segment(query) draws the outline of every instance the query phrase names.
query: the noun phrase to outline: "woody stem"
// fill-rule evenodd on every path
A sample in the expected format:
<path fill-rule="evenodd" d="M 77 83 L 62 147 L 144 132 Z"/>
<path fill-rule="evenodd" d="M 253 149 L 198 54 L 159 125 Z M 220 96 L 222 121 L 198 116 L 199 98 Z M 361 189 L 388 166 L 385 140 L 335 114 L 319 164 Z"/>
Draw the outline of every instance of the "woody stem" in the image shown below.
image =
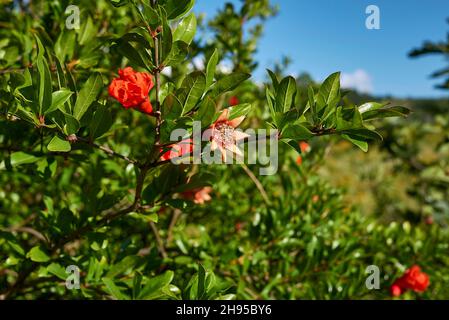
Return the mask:
<path fill-rule="evenodd" d="M 151 34 L 154 42 L 154 63 L 156 67 L 154 71 L 155 79 L 156 96 L 155 100 L 156 132 L 155 143 L 157 147 L 160 142 L 160 129 L 162 121 L 161 116 L 159 96 L 160 86 L 160 71 L 161 73 L 160 67 L 159 50 L 160 45 L 159 32 L 154 33 L 156 34 Z M 155 7 L 157 6 L 157 0 L 151 0 L 152 6 Z"/>

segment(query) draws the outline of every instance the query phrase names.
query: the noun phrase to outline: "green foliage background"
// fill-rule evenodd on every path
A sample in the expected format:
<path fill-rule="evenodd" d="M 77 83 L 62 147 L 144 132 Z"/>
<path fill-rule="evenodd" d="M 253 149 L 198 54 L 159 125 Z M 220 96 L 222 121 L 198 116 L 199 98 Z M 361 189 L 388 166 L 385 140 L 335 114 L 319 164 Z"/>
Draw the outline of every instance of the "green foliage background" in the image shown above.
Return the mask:
<path fill-rule="evenodd" d="M 321 85 L 304 75 L 295 79 L 284 75 L 285 64 L 274 66 L 263 89 L 247 77 L 258 64 L 253 58 L 264 22 L 278 11 L 267 1 L 245 0 L 240 11 L 228 4 L 209 21 L 188 13 L 194 1 L 160 0 L 160 12 L 148 3 L 139 4 L 140 11 L 126 0 L 75 1 L 81 10 L 81 26 L 77 31 L 65 29 L 67 1 L 0 1 L 0 297 L 15 299 L 390 299 L 389 285 L 414 263 L 430 275 L 430 288 L 423 294 L 408 292 L 402 298 L 449 299 L 449 236 L 448 232 L 449 138 L 447 101 L 428 102 L 392 101 L 391 105 L 403 105 L 415 111 L 409 118 L 377 119 L 408 114 L 407 108 L 386 106 L 383 100 L 366 106 L 368 113 L 358 111 L 366 97 L 340 92 L 338 73 L 333 74 Z M 159 151 L 158 138 L 163 140 L 174 127 L 188 127 L 189 117 L 201 119 L 207 128 L 219 110 L 227 107 L 230 96 L 237 96 L 241 103 L 235 110 L 247 116 L 242 128 L 278 128 L 282 133 L 279 154 L 279 172 L 274 176 L 257 176 L 262 188 L 247 173 L 257 172 L 259 166 L 222 165 L 181 167 L 170 164 L 154 165 Z M 157 68 L 153 43 L 145 28 L 165 25 L 160 35 L 162 63 L 172 71 L 161 75 L 162 126 L 157 119 L 124 108 L 108 97 L 106 87 L 119 68 L 128 65 L 154 73 Z M 212 201 L 198 206 L 179 197 L 179 191 L 203 185 L 213 186 Z M 233 65 L 231 76 L 218 68 L 209 92 L 209 70 L 191 63 L 199 58 L 213 70 L 219 59 Z M 365 285 L 367 266 L 376 264 L 381 270 L 380 290 L 368 290 Z M 69 291 L 65 285 L 69 264 L 80 268 L 81 289 Z M 296 165 L 297 151 L 293 148 L 300 140 L 309 140 L 312 152 L 302 155 L 303 165 Z M 129 160 L 152 164 L 144 173 L 140 200 L 135 189 L 143 169 Z M 182 89 L 193 89 L 203 96 L 191 104 Z M 372 143 L 376 128 L 385 139 Z M 161 138 L 154 134 L 160 125 Z M 155 102 L 154 90 L 149 97 Z M 79 141 L 69 141 L 74 135 Z"/>

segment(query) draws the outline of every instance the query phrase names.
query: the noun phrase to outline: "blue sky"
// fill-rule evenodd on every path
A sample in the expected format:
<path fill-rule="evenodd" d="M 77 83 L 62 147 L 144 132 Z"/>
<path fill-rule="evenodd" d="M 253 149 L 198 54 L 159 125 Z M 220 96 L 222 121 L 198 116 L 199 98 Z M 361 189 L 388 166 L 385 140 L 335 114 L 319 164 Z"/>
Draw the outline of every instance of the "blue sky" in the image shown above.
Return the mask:
<path fill-rule="evenodd" d="M 336 71 L 341 71 L 343 85 L 354 87 L 379 95 L 392 94 L 399 97 L 447 97 L 449 93 L 433 88 L 433 85 L 442 81 L 429 79 L 429 75 L 434 71 L 444 67 L 447 62 L 443 57 L 431 56 L 409 59 L 406 54 L 412 49 L 419 46 L 426 40 L 439 41 L 444 40 L 449 29 L 446 19 L 449 15 L 449 0 L 276 0 L 272 0 L 273 4 L 278 4 L 280 8 L 278 15 L 266 22 L 264 35 L 260 42 L 257 57 L 260 66 L 253 76 L 257 79 L 265 79 L 265 68 L 270 67 L 285 54 L 294 60 L 288 72 L 294 75 L 304 71 L 308 72 L 317 80 L 322 80 L 328 75 Z M 225 0 L 197 0 L 195 11 L 205 13 L 207 18 L 211 18 L 218 8 L 223 7 Z M 380 8 L 380 30 L 368 30 L 365 26 L 365 21 L 368 16 L 365 12 L 366 7 L 372 4 Z M 239 0 L 233 0 L 229 1 L 238 4 Z"/>

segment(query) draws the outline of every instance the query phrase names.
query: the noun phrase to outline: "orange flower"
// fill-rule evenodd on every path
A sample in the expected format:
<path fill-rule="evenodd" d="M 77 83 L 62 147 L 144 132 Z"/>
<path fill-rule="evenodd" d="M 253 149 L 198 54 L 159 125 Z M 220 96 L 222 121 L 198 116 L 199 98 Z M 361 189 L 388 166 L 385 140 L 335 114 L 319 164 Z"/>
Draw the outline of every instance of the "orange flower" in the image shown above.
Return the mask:
<path fill-rule="evenodd" d="M 161 161 L 165 161 L 180 157 L 193 153 L 193 140 L 191 139 L 185 139 L 180 142 L 176 144 L 171 145 L 169 150 L 162 154 L 160 158 Z"/>
<path fill-rule="evenodd" d="M 237 143 L 245 138 L 249 137 L 249 135 L 240 131 L 235 130 L 241 123 L 245 118 L 245 116 L 241 116 L 231 120 L 229 120 L 230 108 L 222 111 L 219 117 L 214 124 L 210 127 L 210 131 L 211 149 L 214 150 L 219 149 L 222 155 L 223 161 L 226 161 L 226 154 L 228 150 L 237 155 L 243 156 L 242 151 L 238 148 Z"/>
<path fill-rule="evenodd" d="M 302 158 L 299 154 L 296 160 L 296 163 L 299 165 L 303 164 L 302 163 Z"/>
<path fill-rule="evenodd" d="M 130 66 L 118 71 L 120 77 L 113 79 L 108 90 L 110 96 L 114 98 L 120 102 L 124 108 L 135 108 L 144 113 L 151 114 L 153 110 L 148 95 L 150 90 L 153 88 L 154 84 L 150 74 L 142 72 L 135 72 Z"/>
<path fill-rule="evenodd" d="M 426 273 L 422 272 L 419 266 L 414 265 L 406 271 L 403 276 L 396 280 L 393 284 L 390 289 L 392 296 L 398 296 L 408 289 L 417 292 L 424 292 L 427 288 L 430 282 L 429 277 Z"/>
<path fill-rule="evenodd" d="M 212 200 L 212 198 L 210 195 L 211 191 L 212 193 L 212 188 L 210 187 L 205 187 L 201 188 L 198 188 L 187 191 L 181 193 L 181 196 L 185 199 L 193 201 L 196 204 L 203 204 L 208 201 Z"/>

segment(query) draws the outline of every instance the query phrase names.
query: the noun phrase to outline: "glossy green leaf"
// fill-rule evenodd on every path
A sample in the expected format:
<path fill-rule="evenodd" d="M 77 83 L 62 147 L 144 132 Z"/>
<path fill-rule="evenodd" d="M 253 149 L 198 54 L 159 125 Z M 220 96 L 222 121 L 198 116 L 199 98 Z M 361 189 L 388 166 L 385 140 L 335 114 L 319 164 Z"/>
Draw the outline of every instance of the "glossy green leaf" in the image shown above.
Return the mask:
<path fill-rule="evenodd" d="M 194 13 L 190 14 L 184 18 L 182 20 L 178 25 L 174 33 L 173 34 L 173 41 L 182 41 L 187 44 L 190 44 L 194 37 L 196 32 L 197 22 L 196 17 Z"/>
<path fill-rule="evenodd" d="M 229 116 L 229 120 L 231 120 L 242 116 L 246 117 L 247 114 L 251 111 L 252 105 L 249 103 L 243 103 L 245 104 L 240 104 L 232 107 Z"/>
<path fill-rule="evenodd" d="M 280 83 L 276 92 L 276 97 L 275 110 L 279 112 L 286 112 L 290 110 L 295 101 L 295 97 L 297 92 L 296 81 L 294 78 L 289 76 L 283 79 Z"/>
<path fill-rule="evenodd" d="M 141 259 L 137 256 L 127 256 L 109 269 L 108 274 L 107 272 L 106 277 L 110 278 L 114 278 L 119 275 L 126 272 L 127 270 L 132 269 L 137 265 L 140 260 Z"/>
<path fill-rule="evenodd" d="M 38 246 L 34 246 L 27 254 L 27 258 L 28 258 L 35 262 L 46 262 L 50 260 L 50 258 L 43 248 L 44 247 Z"/>
<path fill-rule="evenodd" d="M 52 274 L 56 276 L 60 279 L 62 280 L 66 280 L 69 275 L 69 274 L 66 273 L 66 271 L 60 264 L 56 263 L 51 263 L 51 264 L 47 266 L 47 271 Z"/>
<path fill-rule="evenodd" d="M 50 108 L 52 104 L 52 83 L 50 71 L 47 62 L 44 58 L 37 58 L 37 68 L 39 75 L 38 81 L 39 85 L 39 91 L 38 95 L 39 101 L 39 114 L 43 115 Z"/>
<path fill-rule="evenodd" d="M 57 110 L 58 109 L 62 109 L 60 110 L 64 111 L 64 105 L 70 98 L 73 94 L 73 92 L 68 89 L 64 88 L 62 90 L 56 91 L 52 93 L 52 103 L 50 107 L 45 112 L 45 114 L 47 114 Z"/>
<path fill-rule="evenodd" d="M 181 41 L 177 41 L 175 42 L 174 42 L 170 52 L 162 63 L 165 67 L 171 66 L 181 62 L 185 60 L 186 56 L 188 53 L 188 46 L 185 42 Z"/>
<path fill-rule="evenodd" d="M 367 152 L 368 150 L 368 144 L 365 140 L 358 137 L 352 136 L 347 134 L 343 134 L 342 137 L 343 138 L 347 140 L 359 148 L 364 152 Z"/>
<path fill-rule="evenodd" d="M 92 139 L 96 139 L 100 137 L 108 131 L 111 127 L 113 123 L 112 117 L 108 107 L 103 105 L 99 104 L 94 114 L 89 126 L 90 130 L 90 135 Z"/>
<path fill-rule="evenodd" d="M 139 296 L 139 299 L 143 299 L 147 300 L 156 299 L 164 296 L 163 288 L 169 285 L 173 279 L 174 275 L 174 271 L 166 271 L 165 273 L 149 279 L 148 281 L 142 289 Z"/>
<path fill-rule="evenodd" d="M 194 2 L 194 0 L 166 0 L 165 6 L 165 10 L 167 14 L 167 18 L 170 20 L 173 20 L 180 17 L 188 12 L 192 9 Z"/>
<path fill-rule="evenodd" d="M 73 112 L 74 117 L 79 121 L 85 113 L 86 113 L 88 109 L 96 99 L 103 87 L 102 76 L 98 73 L 94 73 L 88 79 L 79 93 Z"/>
<path fill-rule="evenodd" d="M 325 80 L 321 85 L 318 92 L 317 99 L 317 109 L 318 113 L 322 109 L 327 106 L 330 108 L 335 108 L 340 99 L 340 71 L 332 74 L 327 78 Z"/>
<path fill-rule="evenodd" d="M 71 150 L 71 146 L 69 142 L 66 140 L 61 139 L 58 135 L 54 136 L 50 142 L 47 147 L 48 150 L 52 152 L 68 152 Z"/>
<path fill-rule="evenodd" d="M 112 279 L 104 277 L 103 279 L 102 277 L 102 281 L 106 287 L 106 291 L 116 299 L 120 300 L 124 300 L 128 299 L 128 298 L 114 282 Z"/>
<path fill-rule="evenodd" d="M 232 91 L 234 89 L 238 86 L 244 81 L 250 78 L 252 76 L 249 74 L 240 72 L 236 72 L 225 76 L 220 79 L 212 86 L 211 95 L 212 97 L 216 97 L 226 92 Z"/>
<path fill-rule="evenodd" d="M 313 137 L 314 135 L 311 131 L 304 126 L 300 124 L 291 124 L 286 126 L 282 132 L 281 137 L 283 139 L 292 139 L 296 141 L 305 140 L 307 140 Z"/>
<path fill-rule="evenodd" d="M 205 76 L 202 72 L 198 71 L 187 75 L 182 84 L 183 88 L 187 89 L 186 93 L 186 97 L 183 104 L 183 114 L 185 114 L 194 108 L 203 94 L 204 93 L 205 85 L 206 81 Z"/>
<path fill-rule="evenodd" d="M 209 60 L 206 67 L 206 89 L 210 89 L 209 88 L 212 84 L 214 80 L 215 75 L 216 67 L 218 63 L 219 58 L 217 49 L 214 49 L 214 51 Z"/>
<path fill-rule="evenodd" d="M 41 158 L 34 156 L 34 155 L 19 151 L 20 152 L 15 152 L 11 154 L 10 163 L 11 161 L 11 166 L 18 166 L 24 164 L 28 164 L 33 163 L 39 160 Z"/>

